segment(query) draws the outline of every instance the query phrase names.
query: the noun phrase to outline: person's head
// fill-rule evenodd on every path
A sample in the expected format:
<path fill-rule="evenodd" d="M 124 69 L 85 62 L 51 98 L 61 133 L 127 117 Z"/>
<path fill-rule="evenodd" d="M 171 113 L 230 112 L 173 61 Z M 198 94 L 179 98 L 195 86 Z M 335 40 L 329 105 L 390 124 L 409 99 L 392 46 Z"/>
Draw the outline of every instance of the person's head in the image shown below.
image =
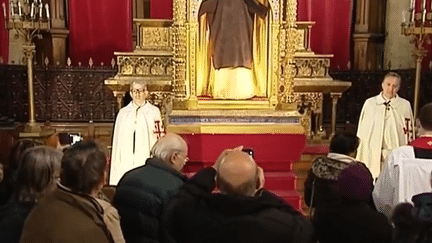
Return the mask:
<path fill-rule="evenodd" d="M 393 235 L 394 242 L 406 242 L 421 243 L 432 242 L 432 193 L 424 193 L 413 196 L 412 200 L 413 204 L 407 203 L 403 203 L 396 206 L 391 217 L 391 220 L 394 226 Z"/>
<path fill-rule="evenodd" d="M 432 103 L 429 103 L 421 108 L 419 112 L 417 120 L 419 132 L 420 135 L 424 135 L 426 133 L 432 133 Z"/>
<path fill-rule="evenodd" d="M 373 179 L 371 174 L 365 167 L 365 166 L 359 163 L 356 163 L 344 169 L 341 172 L 338 176 L 337 182 L 337 186 L 340 197 L 343 199 L 351 201 L 361 201 L 368 202 L 371 196 L 373 188 Z"/>
<path fill-rule="evenodd" d="M 172 133 L 168 133 L 159 139 L 151 149 L 151 156 L 161 159 L 167 163 L 172 164 L 173 168 L 180 172 L 188 160 L 188 148 L 187 144 L 182 137 L 176 134 Z"/>
<path fill-rule="evenodd" d="M 70 147 L 64 151 L 61 167 L 61 184 L 74 192 L 84 194 L 95 195 L 102 188 L 106 175 L 106 156 L 95 142 L 91 141 L 82 141 Z"/>
<path fill-rule="evenodd" d="M 399 92 L 401 82 L 401 78 L 399 74 L 392 72 L 387 73 L 384 78 L 382 83 L 382 87 L 383 95 L 388 99 L 394 98 L 397 94 L 398 90 Z"/>
<path fill-rule="evenodd" d="M 228 195 L 243 196 L 247 196 L 249 197 L 254 196 L 257 190 L 260 186 L 259 173 L 257 165 L 251 156 L 244 152 L 240 151 L 231 151 L 227 152 L 218 165 L 216 179 L 217 185 L 221 192 Z"/>
<path fill-rule="evenodd" d="M 347 132 L 337 132 L 332 138 L 330 144 L 330 152 L 342 154 L 354 157 L 360 142 L 359 138 L 355 135 L 351 133 Z"/>
<path fill-rule="evenodd" d="M 149 95 L 147 84 L 143 81 L 135 81 L 131 83 L 130 88 L 130 94 L 133 101 L 136 105 L 140 106 L 144 104 Z"/>
<path fill-rule="evenodd" d="M 15 184 L 14 197 L 18 202 L 37 203 L 40 198 L 55 188 L 57 181 L 60 176 L 60 162 L 62 157 L 62 153 L 52 148 L 45 146 L 38 146 L 26 150 L 23 155 L 18 170 Z"/>
<path fill-rule="evenodd" d="M 5 167 L 4 170 L 4 179 L 9 181 L 9 182 L 13 184 L 15 180 L 17 170 L 23 154 L 25 150 L 38 146 L 42 145 L 42 143 L 35 140 L 29 139 L 21 139 L 16 142 L 10 151 L 8 163 Z"/>

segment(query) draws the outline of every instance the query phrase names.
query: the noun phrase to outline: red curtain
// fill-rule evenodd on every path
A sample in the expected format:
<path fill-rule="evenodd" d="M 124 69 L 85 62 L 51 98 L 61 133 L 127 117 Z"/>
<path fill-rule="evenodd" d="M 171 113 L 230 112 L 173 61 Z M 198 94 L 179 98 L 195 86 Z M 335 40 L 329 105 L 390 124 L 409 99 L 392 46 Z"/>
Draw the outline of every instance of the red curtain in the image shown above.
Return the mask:
<path fill-rule="evenodd" d="M 340 68 L 341 69 L 347 69 L 347 65 L 350 60 L 350 51 L 351 29 L 353 6 L 353 0 L 298 0 L 298 21 L 315 21 L 316 23 L 312 29 L 311 42 L 311 46 L 313 51 L 318 54 L 334 54 L 334 58 L 331 59 L 331 65 L 332 69 Z"/>
<path fill-rule="evenodd" d="M 0 24 L 0 57 L 4 58 L 3 59 L 3 62 L 6 63 L 8 62 L 9 44 L 9 33 L 6 27 L 5 26 L 5 20 L 3 14 L 3 9 L 1 6 Z M 0 0 L 0 5 L 5 4 L 7 13 L 8 15 L 9 10 L 8 6 L 9 2 L 8 0 Z"/>
<path fill-rule="evenodd" d="M 131 0 L 69 0 L 69 27 L 70 31 L 69 42 L 69 52 L 74 65 L 81 61 L 83 65 L 88 65 L 89 58 L 92 58 L 95 66 L 99 66 L 102 61 L 107 65 L 111 63 L 115 51 L 133 51 L 132 28 L 132 5 Z"/>
<path fill-rule="evenodd" d="M 152 19 L 172 19 L 173 17 L 173 0 L 150 0 L 150 15 Z"/>

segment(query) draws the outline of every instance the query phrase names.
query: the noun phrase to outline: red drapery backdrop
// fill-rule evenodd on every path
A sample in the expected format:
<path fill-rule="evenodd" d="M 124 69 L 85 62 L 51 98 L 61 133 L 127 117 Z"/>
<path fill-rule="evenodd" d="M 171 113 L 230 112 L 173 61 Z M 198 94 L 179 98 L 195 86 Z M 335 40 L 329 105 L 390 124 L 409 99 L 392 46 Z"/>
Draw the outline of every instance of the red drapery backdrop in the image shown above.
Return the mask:
<path fill-rule="evenodd" d="M 172 19 L 173 17 L 173 0 L 151 0 L 150 3 L 150 15 L 152 19 Z"/>
<path fill-rule="evenodd" d="M 9 33 L 5 26 L 5 20 L 3 14 L 3 9 L 4 8 L 0 7 L 2 12 L 0 18 L 0 57 L 2 57 L 5 64 L 6 63 L 8 62 L 9 44 Z M 9 1 L 7 0 L 0 0 L 0 5 L 5 4 L 7 13 L 8 15 L 9 9 L 8 11 Z"/>
<path fill-rule="evenodd" d="M 331 59 L 331 65 L 332 69 L 338 68 L 343 69 L 347 69 L 347 65 L 350 60 L 351 20 L 352 22 L 353 0 L 298 0 L 298 21 L 315 21 L 316 23 L 312 29 L 311 44 L 312 49 L 315 53 L 322 54 L 334 54 L 334 58 Z"/>
<path fill-rule="evenodd" d="M 74 65 L 81 61 L 83 65 L 88 65 L 89 58 L 93 59 L 95 65 L 99 66 L 102 61 L 107 65 L 111 64 L 111 60 L 114 56 L 113 52 L 118 51 L 132 51 L 132 17 L 132 5 L 131 0 L 69 0 L 69 27 L 70 31 L 69 40 L 70 55 Z"/>

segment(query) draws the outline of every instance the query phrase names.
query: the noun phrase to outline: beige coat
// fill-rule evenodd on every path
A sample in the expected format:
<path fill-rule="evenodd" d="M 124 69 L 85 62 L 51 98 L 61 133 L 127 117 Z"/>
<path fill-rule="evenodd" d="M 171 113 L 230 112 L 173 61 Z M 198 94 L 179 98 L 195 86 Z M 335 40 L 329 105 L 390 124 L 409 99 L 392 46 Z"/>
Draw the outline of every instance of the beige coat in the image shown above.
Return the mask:
<path fill-rule="evenodd" d="M 89 196 L 75 194 L 62 188 L 57 188 L 53 193 L 44 197 L 31 212 L 24 224 L 23 230 L 20 241 L 22 243 L 48 243 L 52 242 L 71 243 L 83 242 L 100 243 L 114 243 L 113 237 L 104 221 L 104 211 L 101 205 L 93 198 Z"/>

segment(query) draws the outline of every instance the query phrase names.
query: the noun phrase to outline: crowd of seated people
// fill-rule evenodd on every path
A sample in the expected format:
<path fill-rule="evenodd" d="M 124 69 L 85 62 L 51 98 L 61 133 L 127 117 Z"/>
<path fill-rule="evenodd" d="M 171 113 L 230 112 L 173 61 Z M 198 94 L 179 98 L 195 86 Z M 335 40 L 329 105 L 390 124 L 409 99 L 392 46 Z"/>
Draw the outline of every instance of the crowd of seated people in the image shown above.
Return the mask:
<path fill-rule="evenodd" d="M 98 144 L 92 141 L 82 141 L 60 152 L 32 140 L 19 140 L 11 151 L 9 164 L 5 168 L 4 178 L 0 184 L 0 242 L 108 242 L 112 243 L 131 242 L 281 242 L 310 243 L 365 242 L 432 242 L 432 182 L 430 177 L 426 183 L 429 189 L 413 196 L 411 202 L 393 202 L 390 215 L 374 206 L 379 202 L 382 188 L 375 188 L 371 174 L 364 164 L 354 159 L 359 142 L 354 134 L 344 132 L 335 134 L 330 143 L 330 153 L 313 161 L 305 185 L 305 202 L 313 209 L 309 219 L 280 197 L 265 189 L 264 172 L 248 154 L 242 151 L 242 147 L 227 149 L 216 159 L 213 166 L 203 168 L 189 179 L 180 171 L 188 161 L 188 144 L 178 135 L 169 133 L 158 140 L 151 151 L 151 156 L 144 165 L 126 173 L 117 186 L 112 202 L 107 201 L 101 190 L 107 180 L 107 157 Z M 420 139 L 432 139 L 432 103 L 419 111 Z M 428 149 L 417 140 L 412 147 L 414 159 L 428 160 Z M 388 179 L 381 175 L 376 186 L 382 187 Z M 393 190 L 391 180 L 387 187 Z M 396 177 L 388 171 L 386 176 Z M 393 166 L 388 162 L 387 167 Z"/>

